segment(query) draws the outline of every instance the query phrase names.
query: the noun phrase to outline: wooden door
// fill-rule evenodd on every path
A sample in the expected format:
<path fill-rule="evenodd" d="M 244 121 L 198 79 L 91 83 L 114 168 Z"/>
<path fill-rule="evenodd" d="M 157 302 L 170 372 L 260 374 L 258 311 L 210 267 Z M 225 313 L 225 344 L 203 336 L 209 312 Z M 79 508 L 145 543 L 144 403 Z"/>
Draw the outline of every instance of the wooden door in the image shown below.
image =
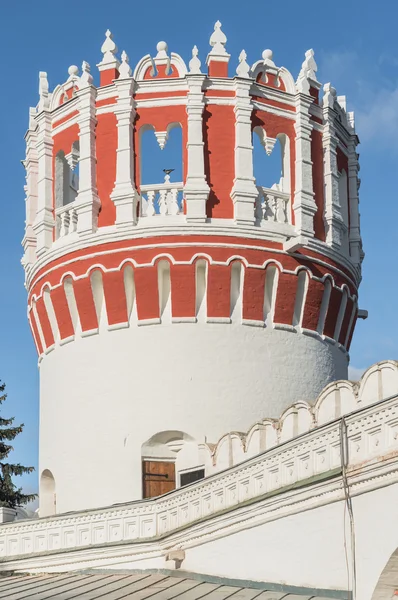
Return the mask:
<path fill-rule="evenodd" d="M 149 461 L 143 460 L 143 498 L 149 498 L 159 496 L 175 489 L 175 466 L 174 462 Z"/>

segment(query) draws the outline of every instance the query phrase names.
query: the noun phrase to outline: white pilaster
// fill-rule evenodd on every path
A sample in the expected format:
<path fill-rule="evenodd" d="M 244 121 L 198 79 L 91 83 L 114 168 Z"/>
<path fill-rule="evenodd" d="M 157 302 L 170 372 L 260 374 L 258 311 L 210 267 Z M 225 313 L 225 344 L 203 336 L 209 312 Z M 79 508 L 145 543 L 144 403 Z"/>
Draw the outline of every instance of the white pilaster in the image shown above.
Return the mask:
<path fill-rule="evenodd" d="M 36 236 L 33 228 L 38 206 L 38 164 L 36 123 L 35 119 L 36 109 L 30 108 L 30 114 L 29 128 L 25 137 L 26 141 L 26 157 L 24 164 L 26 172 L 25 199 L 26 216 L 25 225 L 25 233 L 22 241 L 22 245 L 24 250 L 24 255 L 21 262 L 26 270 L 36 261 Z"/>
<path fill-rule="evenodd" d="M 37 117 L 36 115 L 37 129 L 37 158 L 38 164 L 37 187 L 37 211 L 35 220 L 33 226 L 34 233 L 36 236 L 36 250 L 37 256 L 41 256 L 46 250 L 50 248 L 53 242 L 54 217 L 53 214 L 53 184 L 52 171 L 53 149 L 53 141 L 51 135 L 51 115 L 49 110 L 48 89 L 46 94 L 41 93 Z M 45 74 L 40 74 L 41 86 L 43 80 L 46 79 Z"/>
<path fill-rule="evenodd" d="M 348 166 L 348 186 L 349 196 L 350 218 L 349 241 L 350 254 L 352 261 L 359 266 L 363 257 L 362 252 L 362 244 L 360 232 L 359 198 L 358 190 L 359 190 L 358 174 L 359 170 L 358 155 L 356 151 L 356 146 L 358 142 L 356 135 L 352 135 L 350 145 L 349 143 Z"/>
<path fill-rule="evenodd" d="M 253 225 L 255 220 L 255 201 L 258 194 L 253 173 L 253 154 L 251 117 L 252 113 L 252 105 L 250 93 L 250 88 L 253 82 L 252 78 L 235 78 L 235 104 L 234 108 L 235 118 L 235 174 L 233 187 L 230 194 L 234 204 L 234 218 L 236 223 L 241 224 Z"/>
<path fill-rule="evenodd" d="M 313 237 L 314 233 L 314 218 L 317 208 L 314 198 L 313 185 L 311 151 L 311 143 L 312 125 L 310 117 L 309 109 L 313 101 L 312 97 L 299 91 L 296 95 L 296 113 L 295 132 L 296 136 L 295 147 L 296 152 L 295 171 L 295 191 L 293 207 L 295 216 L 295 228 L 298 235 L 308 239 Z"/>
<path fill-rule="evenodd" d="M 324 89 L 325 93 L 323 99 L 323 114 L 324 122 L 322 142 L 323 143 L 324 159 L 325 207 L 326 241 L 328 245 L 337 249 L 341 248 L 343 240 L 343 233 L 344 226 L 339 198 L 339 177 L 337 163 L 337 151 L 338 141 L 334 125 L 336 114 L 333 107 L 336 96 L 336 91 L 329 84 L 325 84 Z"/>
<path fill-rule="evenodd" d="M 137 214 L 137 193 L 134 182 L 134 158 L 133 125 L 136 114 L 133 101 L 134 81 L 131 77 L 124 79 L 117 79 L 114 83 L 118 93 L 117 104 L 115 109 L 115 113 L 117 118 L 118 142 L 116 168 L 116 177 L 115 186 L 110 197 L 116 206 L 116 227 L 119 229 L 125 229 L 136 224 Z"/>
<path fill-rule="evenodd" d="M 96 125 L 95 104 L 97 92 L 96 88 L 92 84 L 92 79 L 86 78 L 82 87 L 78 90 L 77 95 L 79 99 L 79 115 L 78 119 L 79 129 L 79 144 L 80 148 L 79 169 L 79 189 L 76 201 L 76 209 L 78 217 L 77 230 L 80 234 L 90 234 L 97 230 L 97 222 L 100 205 L 96 184 L 96 164 L 95 141 L 95 129 Z M 89 68 L 87 63 L 83 63 L 83 74 L 81 81 L 84 75 L 89 73 Z"/>
<path fill-rule="evenodd" d="M 200 73 L 189 73 L 186 77 L 188 87 L 187 104 L 187 175 L 184 187 L 184 196 L 186 203 L 186 218 L 188 222 L 206 222 L 206 204 L 209 193 L 209 187 L 206 180 L 204 158 L 203 123 L 204 99 L 203 86 L 206 76 Z"/>

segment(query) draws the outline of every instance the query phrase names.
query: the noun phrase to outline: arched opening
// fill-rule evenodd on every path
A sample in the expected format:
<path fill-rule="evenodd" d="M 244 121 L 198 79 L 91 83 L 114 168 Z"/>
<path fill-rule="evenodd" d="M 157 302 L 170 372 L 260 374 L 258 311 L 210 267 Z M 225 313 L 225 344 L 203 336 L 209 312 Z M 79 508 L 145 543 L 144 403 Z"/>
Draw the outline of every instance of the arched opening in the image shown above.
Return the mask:
<path fill-rule="evenodd" d="M 147 498 L 161 495 L 204 477 L 204 466 L 199 454 L 199 446 L 192 436 L 184 432 L 176 430 L 161 431 L 154 435 L 143 444 L 141 450 L 143 474 L 143 497 Z"/>
<path fill-rule="evenodd" d="M 50 470 L 46 469 L 41 473 L 40 483 L 39 506 L 39 513 L 40 517 L 50 516 L 56 514 L 56 491 L 55 480 L 53 475 Z"/>
<path fill-rule="evenodd" d="M 206 295 L 207 285 L 207 261 L 202 259 L 196 261 L 195 268 L 195 272 L 196 294 L 195 302 L 196 308 L 195 313 L 196 317 L 199 322 L 205 322 L 206 318 L 207 310 L 207 299 Z"/>
<path fill-rule="evenodd" d="M 80 154 L 79 145 L 79 141 L 74 141 L 68 154 L 61 150 L 56 154 L 54 171 L 55 171 L 54 183 L 56 226 L 56 237 L 62 237 L 67 234 L 76 230 L 77 220 L 77 216 L 74 211 L 69 210 L 69 205 L 74 202 L 78 194 L 79 186 L 79 160 Z"/>
<path fill-rule="evenodd" d="M 323 334 L 324 327 L 327 313 L 328 309 L 332 286 L 331 282 L 329 278 L 326 278 L 324 285 L 324 289 L 322 299 L 319 316 L 317 328 L 317 332 L 321 335 Z"/>
<path fill-rule="evenodd" d="M 179 123 L 170 123 L 164 131 L 159 131 L 148 125 L 141 127 L 139 134 L 139 158 L 141 202 L 140 215 L 150 217 L 158 215 L 163 216 L 174 216 L 183 212 L 183 201 L 182 197 L 183 183 L 183 157 L 182 128 Z"/>
<path fill-rule="evenodd" d="M 159 305 L 159 312 L 162 323 L 171 323 L 171 288 L 170 265 L 169 261 L 165 260 L 160 260 L 158 263 L 158 283 Z"/>
<path fill-rule="evenodd" d="M 273 320 L 274 316 L 277 287 L 279 271 L 277 267 L 273 265 L 269 265 L 266 269 L 264 296 L 263 313 L 265 326 L 269 327 L 273 325 Z"/>
<path fill-rule="evenodd" d="M 303 315 L 306 296 L 308 285 L 308 275 L 305 270 L 301 270 L 298 275 L 298 279 L 296 293 L 293 318 L 293 326 L 297 327 L 301 326 Z"/>
<path fill-rule="evenodd" d="M 241 322 L 242 312 L 242 298 L 243 282 L 244 272 L 242 264 L 240 261 L 234 261 L 231 267 L 231 276 L 230 299 L 230 314 L 232 322 Z"/>
<path fill-rule="evenodd" d="M 258 126 L 253 129 L 253 166 L 256 183 L 259 194 L 256 206 L 256 219 L 257 223 L 264 221 L 272 221 L 280 223 L 291 223 L 290 196 L 290 141 L 288 136 L 282 133 L 273 138 L 268 137 L 263 127 Z"/>

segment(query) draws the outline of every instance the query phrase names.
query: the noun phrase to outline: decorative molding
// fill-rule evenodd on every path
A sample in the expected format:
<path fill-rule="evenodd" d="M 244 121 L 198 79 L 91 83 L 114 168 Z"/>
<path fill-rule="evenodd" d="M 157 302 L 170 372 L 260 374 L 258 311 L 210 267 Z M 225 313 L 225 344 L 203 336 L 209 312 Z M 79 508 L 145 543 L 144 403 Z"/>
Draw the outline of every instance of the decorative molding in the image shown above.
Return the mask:
<path fill-rule="evenodd" d="M 0 571 L 8 570 L 24 563 L 40 569 L 46 554 L 61 557 L 66 550 L 70 558 L 65 558 L 65 563 L 73 564 L 76 559 L 71 551 L 88 551 L 92 561 L 97 547 L 106 552 L 109 561 L 115 551 L 119 554 L 118 545 L 153 541 L 147 550 L 154 551 L 165 535 L 182 548 L 189 548 L 201 541 L 222 537 L 230 533 L 343 499 L 344 495 L 340 476 L 341 460 L 340 454 L 341 436 L 340 418 L 331 423 L 317 428 L 224 471 L 155 499 L 46 518 L 3 524 L 0 530 Z M 398 482 L 398 397 L 395 397 L 361 409 L 345 417 L 349 448 L 352 448 L 347 473 L 352 496 Z"/>

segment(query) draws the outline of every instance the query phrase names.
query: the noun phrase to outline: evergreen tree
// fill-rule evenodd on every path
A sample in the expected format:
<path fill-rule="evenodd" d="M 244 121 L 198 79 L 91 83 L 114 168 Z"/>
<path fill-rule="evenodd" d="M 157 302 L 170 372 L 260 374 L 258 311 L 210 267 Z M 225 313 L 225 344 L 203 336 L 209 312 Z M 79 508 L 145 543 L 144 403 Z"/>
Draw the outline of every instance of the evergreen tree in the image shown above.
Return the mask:
<path fill-rule="evenodd" d="M 0 506 L 5 507 L 13 508 L 24 505 L 35 498 L 37 494 L 24 494 L 21 488 L 17 488 L 12 480 L 12 476 L 21 475 L 25 473 L 31 473 L 35 467 L 25 467 L 19 464 L 12 464 L 4 462 L 14 447 L 5 442 L 12 441 L 16 436 L 22 432 L 24 425 L 13 426 L 14 418 L 6 419 L 0 417 Z M 7 396 L 5 392 L 5 383 L 0 382 L 0 405 L 6 400 Z"/>

